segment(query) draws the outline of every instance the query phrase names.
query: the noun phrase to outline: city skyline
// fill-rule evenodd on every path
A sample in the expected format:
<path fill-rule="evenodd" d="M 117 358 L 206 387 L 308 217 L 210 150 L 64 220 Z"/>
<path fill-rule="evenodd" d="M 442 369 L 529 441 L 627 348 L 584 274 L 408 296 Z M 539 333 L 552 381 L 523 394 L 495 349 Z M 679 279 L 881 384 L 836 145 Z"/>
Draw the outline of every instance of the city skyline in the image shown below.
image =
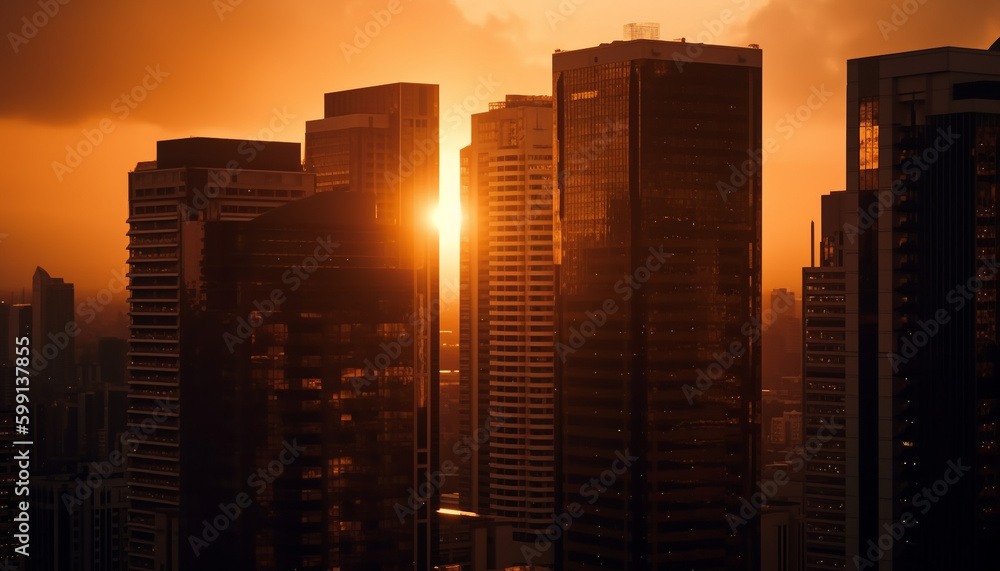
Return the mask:
<path fill-rule="evenodd" d="M 1000 10 L 981 0 L 949 6 L 929 0 L 815 0 L 709 0 L 703 4 L 516 0 L 370 0 L 280 7 L 241 0 L 181 0 L 171 9 L 113 1 L 110 8 L 62 0 L 19 0 L 0 10 L 10 52 L 0 56 L 0 71 L 13 87 L 0 93 L 2 204 L 0 223 L 0 432 L 7 451 L 0 461 L 0 569 L 235 570 L 583 571 L 588 569 L 772 571 L 994 569 L 1000 558 L 1000 332 L 997 189 L 1000 175 Z"/>
<path fill-rule="evenodd" d="M 621 25 L 634 21 L 663 22 L 661 37 L 735 46 L 757 43 L 765 51 L 763 138 L 776 141 L 764 172 L 763 289 L 796 288 L 800 268 L 808 263 L 807 222 L 787 224 L 790 214 L 819 221 L 818 197 L 829 188 L 842 188 L 846 59 L 950 45 L 985 50 L 996 38 L 998 18 L 987 2 L 923 3 L 910 15 L 894 2 L 796 5 L 787 0 L 758 4 L 748 0 L 721 0 L 701 5 L 626 3 L 624 12 L 597 2 L 509 3 L 502 7 L 462 1 L 418 4 L 373 1 L 338 7 L 316 6 L 287 9 L 224 1 L 213 3 L 183 2 L 165 12 L 149 6 L 147 15 L 168 21 L 181 17 L 192 30 L 189 49 L 180 50 L 161 36 L 139 37 L 125 19 L 138 16 L 137 8 L 89 7 L 87 12 L 66 3 L 25 43 L 8 37 L 8 49 L 0 54 L 0 70 L 19 81 L 0 96 L 0 123 L 10 135 L 2 148 L 11 160 L 0 163 L 0 171 L 11 190 L 4 202 L 25 216 L 0 218 L 0 256 L 8 270 L 0 281 L 0 295 L 6 297 L 30 285 L 31 272 L 38 264 L 76 284 L 78 294 L 92 294 L 105 287 L 123 265 L 117 252 L 125 245 L 125 202 L 113 192 L 116 173 L 153 154 L 153 141 L 196 135 L 304 142 L 305 121 L 322 116 L 322 104 L 314 94 L 400 81 L 430 82 L 441 84 L 441 191 L 445 224 L 442 229 L 442 284 L 458 282 L 458 150 L 468 142 L 470 116 L 508 93 L 548 93 L 548 56 L 556 49 L 577 49 L 621 38 Z M 275 65 L 273 56 L 244 40 L 269 33 L 282 49 L 322 54 L 306 67 Z M 21 37 L 24 21 L 40 9 L 36 1 L 6 4 L 0 16 L 3 29 Z M 88 147 L 84 129 L 99 140 L 79 165 L 57 175 L 52 163 L 67 164 L 65 145 Z M 214 64 L 244 70 L 225 79 L 225 89 L 218 89 Z M 93 82 L 93 66 L 70 67 L 94 57 L 101 62 L 102 82 Z M 303 34 L 325 19 L 336 23 L 334 33 Z M 111 36 L 105 42 L 92 42 L 85 31 L 104 28 Z M 74 94 L 67 100 L 43 106 L 49 91 Z M 431 40 L 421 35 L 421 29 L 445 26 L 450 31 Z M 443 312 L 448 329 L 458 319 L 456 306 Z M 120 95 L 133 91 L 144 101 L 124 103 Z M 196 47 L 216 55 L 205 60 L 191 56 Z M 49 57 L 69 45 L 77 49 L 65 58 Z M 64 206 L 46 215 L 38 209 L 53 202 Z M 229 102 L 224 94 L 239 86 L 241 97 Z M 136 47 L 126 52 L 112 50 L 115 41 Z M 52 220 L 47 231 L 28 220 Z"/>

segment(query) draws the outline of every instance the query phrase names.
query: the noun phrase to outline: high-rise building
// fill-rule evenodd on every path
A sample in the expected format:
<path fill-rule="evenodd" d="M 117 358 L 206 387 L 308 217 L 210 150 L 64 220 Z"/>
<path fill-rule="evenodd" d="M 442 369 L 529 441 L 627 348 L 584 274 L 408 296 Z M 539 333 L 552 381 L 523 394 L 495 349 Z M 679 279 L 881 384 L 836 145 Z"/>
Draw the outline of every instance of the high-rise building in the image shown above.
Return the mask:
<path fill-rule="evenodd" d="M 845 229 L 857 218 L 856 195 L 841 191 L 822 196 L 819 266 L 803 268 L 803 400 L 802 437 L 807 440 L 817 438 L 823 425 L 829 423 L 843 427 L 818 449 L 812 451 L 802 470 L 806 485 L 804 489 L 804 545 L 806 569 L 846 569 L 850 563 L 845 557 L 846 544 L 857 542 L 857 487 L 858 483 L 857 428 L 857 410 L 848 407 L 848 400 L 858 398 L 857 358 L 857 292 L 847 292 L 848 276 L 856 282 L 858 275 L 856 249 L 852 251 L 850 239 L 845 243 Z"/>
<path fill-rule="evenodd" d="M 414 334 L 431 323 L 415 304 L 413 268 L 399 267 L 395 249 L 400 240 L 398 226 L 375 223 L 375 194 L 358 192 L 323 192 L 245 222 L 213 221 L 206 226 L 206 252 L 203 276 L 204 310 L 195 317 L 200 335 L 196 364 L 216 381 L 191 390 L 184 411 L 204 418 L 199 427 L 215 436 L 201 468 L 206 472 L 224 475 L 231 464 L 242 466 L 242 478 L 280 458 L 284 465 L 289 442 L 295 449 L 278 476 L 249 491 L 256 505 L 246 509 L 241 528 L 233 527 L 231 549 L 239 549 L 241 557 L 251 556 L 255 569 L 414 569 L 420 530 L 417 500 L 409 490 L 422 490 L 416 470 L 418 435 L 413 429 L 426 408 L 415 380 Z M 218 501 L 236 494 L 227 478 L 199 486 L 196 497 L 183 499 L 204 507 L 190 519 L 192 525 L 218 514 Z M 199 545 L 200 559 L 220 563 L 231 556 L 217 544 Z M 232 403 L 219 402 L 218 393 L 232 394 Z"/>
<path fill-rule="evenodd" d="M 842 417 L 845 422 L 844 450 L 824 445 L 806 471 L 806 569 L 826 569 L 876 566 L 880 569 L 992 569 L 1000 565 L 998 477 L 1000 470 L 1000 395 L 997 391 L 997 200 L 997 150 L 1000 127 L 1000 45 L 990 50 L 942 48 L 848 60 L 847 155 L 847 192 L 824 197 L 823 267 L 805 269 L 805 438 L 815 435 L 819 418 Z M 836 226 L 826 227 L 828 215 Z"/>
<path fill-rule="evenodd" d="M 43 268 L 37 267 L 33 276 L 32 290 L 33 324 L 32 330 L 33 364 L 37 377 L 33 384 L 35 389 L 43 390 L 52 395 L 62 394 L 76 385 L 74 286 L 60 278 L 52 278 Z"/>
<path fill-rule="evenodd" d="M 464 510 L 504 517 L 514 521 L 514 540 L 531 541 L 550 524 L 555 505 L 554 452 L 554 278 L 552 230 L 552 97 L 508 95 L 503 102 L 491 103 L 488 112 L 472 115 L 472 143 L 462 150 L 462 200 L 465 217 L 461 236 L 460 353 L 460 434 L 489 434 L 460 467 L 460 504 Z"/>
<path fill-rule="evenodd" d="M 328 93 L 324 97 L 324 118 L 306 122 L 306 168 L 315 174 L 317 191 L 365 193 L 374 195 L 376 204 L 376 224 L 394 228 L 398 243 L 386 245 L 386 255 L 394 258 L 397 268 L 411 272 L 414 315 L 424 316 L 426 327 L 412 328 L 413 345 L 406 350 L 412 352 L 416 415 L 413 457 L 414 490 L 432 489 L 413 517 L 417 569 L 430 569 L 437 546 L 436 513 L 440 503 L 439 484 L 427 480 L 430 475 L 442 473 L 436 444 L 438 433 L 439 348 L 439 282 L 438 235 L 431 221 L 438 204 L 439 177 L 439 87 L 431 84 L 397 83 Z"/>
<path fill-rule="evenodd" d="M 216 381 L 195 368 L 183 366 L 198 352 L 190 317 L 205 306 L 199 290 L 205 247 L 205 224 L 215 220 L 248 220 L 314 192 L 314 175 L 303 172 L 299 144 L 291 143 L 200 138 L 158 141 L 156 161 L 141 162 L 129 175 L 129 274 L 130 332 L 128 352 L 129 427 L 142 427 L 130 435 L 128 448 L 129 516 L 129 568 L 162 570 L 193 569 L 187 538 L 192 531 L 185 523 L 189 508 L 204 508 L 181 500 L 204 482 L 215 483 L 201 468 L 206 456 L 199 445 L 212 443 L 235 456 L 237 448 L 198 428 L 207 419 L 184 413 L 184 394 L 194 394 Z M 230 396 L 217 390 L 211 397 L 224 405 Z M 233 475 L 233 481 L 247 478 Z"/>
<path fill-rule="evenodd" d="M 761 146 L 761 50 L 642 39 L 553 54 L 553 83 L 556 142 L 557 343 L 557 408 L 560 510 L 572 521 L 563 532 L 561 560 L 564 569 L 609 568 L 702 568 L 753 569 L 758 566 L 759 518 L 750 516 L 737 525 L 742 500 L 757 492 L 760 384 L 759 321 L 761 306 L 761 185 L 759 157 Z"/>

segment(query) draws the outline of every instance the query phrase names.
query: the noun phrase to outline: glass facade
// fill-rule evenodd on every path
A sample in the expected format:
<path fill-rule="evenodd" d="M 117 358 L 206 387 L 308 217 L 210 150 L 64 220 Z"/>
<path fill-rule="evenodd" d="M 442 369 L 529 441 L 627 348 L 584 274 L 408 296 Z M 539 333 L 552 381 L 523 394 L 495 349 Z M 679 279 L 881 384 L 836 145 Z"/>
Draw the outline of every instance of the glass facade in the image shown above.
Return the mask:
<path fill-rule="evenodd" d="M 561 234 L 557 344 L 562 507 L 581 504 L 584 512 L 566 533 L 561 560 L 566 568 L 755 568 L 759 528 L 753 519 L 734 533 L 725 517 L 754 492 L 759 434 L 760 363 L 758 343 L 746 331 L 760 311 L 760 165 L 750 159 L 761 146 L 759 51 L 716 47 L 719 63 L 698 62 L 679 65 L 669 56 L 675 45 L 663 42 L 617 42 L 608 46 L 553 56 L 559 198 L 556 207 Z M 699 373 L 736 345 L 740 346 L 710 387 L 691 403 L 684 385 L 695 386 Z M 620 454 L 636 458 L 630 467 L 606 481 Z M 661 57 L 631 57 L 630 43 L 649 47 Z M 732 194 L 719 193 L 718 187 L 742 171 Z M 738 51 L 743 64 L 720 62 Z M 603 478 L 598 488 L 588 487 L 594 477 Z"/>

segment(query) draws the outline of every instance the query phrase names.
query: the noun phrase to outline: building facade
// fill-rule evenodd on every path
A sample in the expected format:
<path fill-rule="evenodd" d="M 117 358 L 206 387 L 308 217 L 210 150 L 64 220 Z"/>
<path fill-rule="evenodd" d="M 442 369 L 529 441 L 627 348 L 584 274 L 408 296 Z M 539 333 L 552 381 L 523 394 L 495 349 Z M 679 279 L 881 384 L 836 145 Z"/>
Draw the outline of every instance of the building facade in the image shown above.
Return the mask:
<path fill-rule="evenodd" d="M 577 516 L 563 533 L 561 563 L 564 569 L 757 568 L 760 523 L 756 516 L 734 525 L 742 500 L 755 492 L 760 434 L 760 353 L 754 317 L 760 315 L 761 179 L 754 153 L 761 148 L 761 50 L 636 39 L 553 55 L 553 86 L 555 119 L 557 311 L 557 418 L 560 510 Z"/>
<path fill-rule="evenodd" d="M 247 220 L 315 192 L 313 175 L 302 171 L 299 143 L 193 138 L 158 142 L 156 161 L 142 162 L 129 175 L 129 283 L 130 323 L 128 379 L 129 385 L 128 426 L 143 428 L 128 439 L 129 529 L 129 569 L 191 569 L 187 507 L 193 503 L 182 502 L 193 482 L 204 479 L 198 444 L 213 441 L 197 429 L 202 418 L 184 413 L 182 393 L 212 380 L 204 378 L 198 369 L 184 366 L 195 348 L 189 340 L 198 333 L 190 328 L 191 317 L 205 305 L 196 287 L 201 279 L 206 223 L 221 220 Z M 191 443 L 195 450 L 184 454 L 186 441 Z"/>
<path fill-rule="evenodd" d="M 461 481 L 462 509 L 501 516 L 514 522 L 514 539 L 530 542 L 550 524 L 555 505 L 554 450 L 554 270 L 552 254 L 552 97 L 509 95 L 504 102 L 492 103 L 488 112 L 472 115 L 472 144 L 462 150 L 462 195 L 464 219 L 461 242 L 460 348 L 461 432 L 472 435 L 485 426 L 489 434 L 489 443 L 474 450 Z"/>
<path fill-rule="evenodd" d="M 397 83 L 329 93 L 324 96 L 324 118 L 306 122 L 305 166 L 316 176 L 317 192 L 365 193 L 375 196 L 375 224 L 393 229 L 396 242 L 385 246 L 386 255 L 393 258 L 395 267 L 408 271 L 412 282 L 412 319 L 427 326 L 410 328 L 414 343 L 407 350 L 412 351 L 416 417 L 413 428 L 416 439 L 412 462 L 414 490 L 433 489 L 412 518 L 416 548 L 415 563 L 418 569 L 429 569 L 435 557 L 437 531 L 434 515 L 440 502 L 439 487 L 431 477 L 442 469 L 436 445 L 439 431 L 438 411 L 439 383 L 439 283 L 438 234 L 431 218 L 438 204 L 439 180 L 439 87 L 431 84 Z"/>
<path fill-rule="evenodd" d="M 884 526 L 909 523 L 903 536 L 881 555 L 880 565 L 894 569 L 995 568 L 1000 560 L 1000 548 L 993 539 L 1000 531 L 1000 508 L 997 490 L 1000 465 L 1000 400 L 997 391 L 996 233 L 997 140 L 1000 117 L 1000 47 L 989 50 L 942 48 L 848 60 L 847 190 L 857 195 L 857 224 L 848 240 L 857 244 L 858 282 L 849 279 L 847 289 L 858 291 L 858 539 L 846 552 L 870 560 L 879 553 L 871 548 L 886 532 Z"/>

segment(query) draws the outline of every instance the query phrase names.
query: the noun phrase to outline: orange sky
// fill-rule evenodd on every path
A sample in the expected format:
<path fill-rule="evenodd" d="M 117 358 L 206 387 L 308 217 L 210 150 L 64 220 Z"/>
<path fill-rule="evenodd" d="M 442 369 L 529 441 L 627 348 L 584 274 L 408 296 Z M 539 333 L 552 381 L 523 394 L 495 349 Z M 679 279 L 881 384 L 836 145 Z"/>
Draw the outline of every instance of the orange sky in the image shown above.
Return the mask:
<path fill-rule="evenodd" d="M 0 6 L 0 28 L 7 40 L 0 48 L 0 269 L 0 299 L 29 286 L 35 265 L 77 284 L 78 295 L 105 287 L 125 264 L 127 173 L 138 161 L 154 159 L 156 140 L 195 136 L 258 138 L 276 127 L 278 140 L 303 142 L 305 121 L 322 117 L 322 93 L 368 85 L 404 81 L 441 84 L 441 115 L 473 94 L 482 80 L 499 84 L 488 100 L 502 100 L 507 93 L 547 94 L 551 91 L 550 64 L 553 50 L 582 48 L 621 38 L 622 23 L 660 22 L 662 38 L 735 45 L 760 44 L 764 55 L 764 139 L 774 138 L 778 148 L 764 164 L 764 292 L 779 286 L 800 291 L 800 267 L 808 262 L 809 221 L 819 217 L 819 195 L 844 187 L 845 62 L 847 58 L 950 45 L 986 49 L 1000 34 L 1000 7 L 995 0 L 710 0 L 694 2 L 614 0 L 396 0 L 271 2 L 262 0 L 84 1 L 6 0 Z M 441 190 L 444 216 L 442 270 L 444 281 L 457 278 L 458 149 L 469 142 L 469 122 L 463 110 L 460 125 L 442 119 Z M 107 132 L 78 166 L 55 173 L 53 162 L 67 162 L 66 145 L 77 145 L 103 127 Z M 814 89 L 830 94 L 802 123 L 784 119 L 809 101 Z M 378 33 L 361 38 L 354 29 L 367 27 Z M 40 6 L 50 4 L 60 9 L 49 17 Z M 474 111 L 485 111 L 488 101 L 481 100 Z M 373 10 L 386 24 L 374 24 Z M 132 92 L 143 101 L 122 99 Z"/>

